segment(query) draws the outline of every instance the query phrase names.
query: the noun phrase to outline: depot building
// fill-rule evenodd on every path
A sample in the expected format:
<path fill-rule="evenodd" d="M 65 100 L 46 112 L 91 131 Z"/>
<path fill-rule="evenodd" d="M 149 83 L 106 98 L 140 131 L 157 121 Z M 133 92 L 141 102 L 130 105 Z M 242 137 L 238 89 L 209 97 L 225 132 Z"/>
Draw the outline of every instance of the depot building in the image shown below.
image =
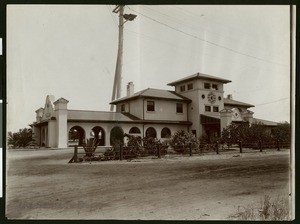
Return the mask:
<path fill-rule="evenodd" d="M 116 139 L 126 143 L 126 139 L 122 138 L 125 133 L 142 137 L 152 137 L 164 141 L 177 131 L 184 130 L 194 134 L 198 138 L 206 134 L 210 140 L 220 136 L 223 129 L 233 122 L 238 123 L 249 122 L 247 123 L 260 122 L 267 126 L 274 127 L 278 123 L 259 119 L 253 117 L 253 112 L 248 109 L 254 107 L 254 105 L 234 100 L 231 94 L 224 97 L 224 84 L 230 83 L 230 80 L 204 74 L 197 73 L 195 74 L 166 84 L 175 88 L 173 91 L 168 90 L 148 88 L 138 92 L 134 92 L 134 85 L 131 81 L 127 86 L 127 95 L 109 103 L 116 106 L 116 112 L 91 111 L 87 110 L 72 110 L 68 109 L 68 100 L 63 98 L 55 100 L 54 96 L 48 95 L 46 98 L 45 106 L 36 110 L 36 121 L 31 125 L 33 129 L 34 137 L 39 146 L 58 148 L 65 148 L 71 145 L 75 142 L 80 145 L 87 139 L 92 138 L 98 138 L 100 146 L 111 146 Z"/>

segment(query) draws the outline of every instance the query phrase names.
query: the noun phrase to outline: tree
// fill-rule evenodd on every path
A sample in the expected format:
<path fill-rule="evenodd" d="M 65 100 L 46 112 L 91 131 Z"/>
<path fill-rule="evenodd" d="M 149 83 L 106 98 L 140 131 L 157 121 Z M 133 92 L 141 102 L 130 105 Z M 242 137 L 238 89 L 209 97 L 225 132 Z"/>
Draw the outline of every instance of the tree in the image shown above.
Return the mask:
<path fill-rule="evenodd" d="M 272 134 L 275 140 L 279 140 L 281 142 L 290 142 L 291 140 L 291 128 L 289 123 L 287 122 L 283 122 L 285 123 L 280 123 L 272 130 Z"/>
<path fill-rule="evenodd" d="M 13 147 L 26 147 L 30 146 L 35 145 L 35 141 L 33 138 L 32 133 L 32 129 L 30 128 L 23 128 L 25 129 L 20 129 L 19 132 L 14 133 L 10 132 L 8 134 L 8 145 L 10 145 Z"/>
<path fill-rule="evenodd" d="M 221 142 L 223 142 L 227 144 L 229 146 L 234 144 L 238 144 L 241 141 L 246 141 L 249 136 L 250 129 L 249 124 L 250 123 L 243 123 L 239 124 L 231 123 L 230 125 L 223 129 L 221 138 Z"/>
<path fill-rule="evenodd" d="M 195 135 L 186 131 L 182 130 L 175 132 L 171 137 L 170 142 L 170 144 L 174 149 L 175 150 L 184 152 L 189 146 L 191 144 L 193 149 L 197 149 L 199 146 L 199 142 Z"/>

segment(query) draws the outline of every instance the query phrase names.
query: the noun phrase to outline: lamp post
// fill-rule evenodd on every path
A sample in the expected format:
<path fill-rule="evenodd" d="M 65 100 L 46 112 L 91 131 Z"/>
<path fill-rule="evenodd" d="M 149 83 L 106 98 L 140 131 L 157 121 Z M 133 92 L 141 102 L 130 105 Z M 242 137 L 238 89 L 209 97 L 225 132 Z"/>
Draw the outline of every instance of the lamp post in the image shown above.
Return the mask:
<path fill-rule="evenodd" d="M 112 95 L 112 97 L 111 101 L 113 101 L 116 99 L 120 98 L 121 92 L 121 77 L 122 69 L 123 49 L 123 32 L 124 24 L 128 21 L 133 21 L 136 17 L 136 15 L 132 14 L 124 14 L 124 5 L 117 5 L 115 9 L 112 11 L 115 13 L 119 13 L 119 28 L 118 47 L 118 52 L 114 80 Z M 114 106 L 112 103 L 110 110 L 110 111 L 114 111 Z"/>

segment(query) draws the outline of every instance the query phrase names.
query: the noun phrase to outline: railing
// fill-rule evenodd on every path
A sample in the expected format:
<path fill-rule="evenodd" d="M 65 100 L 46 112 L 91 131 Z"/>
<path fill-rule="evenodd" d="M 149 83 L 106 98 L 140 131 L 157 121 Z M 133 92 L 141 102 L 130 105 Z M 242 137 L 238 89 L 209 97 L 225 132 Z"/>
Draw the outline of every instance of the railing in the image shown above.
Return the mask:
<path fill-rule="evenodd" d="M 198 148 L 193 148 L 191 144 L 183 145 L 179 147 L 175 148 L 170 148 L 169 146 L 160 144 L 154 144 L 149 148 L 143 147 L 139 147 L 125 146 L 122 144 L 115 145 L 114 147 L 110 146 L 104 147 L 98 147 L 92 156 L 85 152 L 82 147 L 74 146 L 74 153 L 72 158 L 69 163 L 75 162 L 75 163 L 84 161 L 96 161 L 119 160 L 132 160 L 132 159 L 149 157 L 154 158 L 161 158 L 162 156 L 169 155 L 187 156 L 198 155 L 211 154 L 236 153 L 254 152 L 258 151 L 261 152 L 271 150 L 275 150 L 279 151 L 285 148 L 290 148 L 290 142 L 278 142 L 280 141 L 266 142 L 261 141 L 255 142 L 241 142 L 241 141 L 237 144 L 229 145 L 217 143 L 204 143 L 200 144 Z"/>

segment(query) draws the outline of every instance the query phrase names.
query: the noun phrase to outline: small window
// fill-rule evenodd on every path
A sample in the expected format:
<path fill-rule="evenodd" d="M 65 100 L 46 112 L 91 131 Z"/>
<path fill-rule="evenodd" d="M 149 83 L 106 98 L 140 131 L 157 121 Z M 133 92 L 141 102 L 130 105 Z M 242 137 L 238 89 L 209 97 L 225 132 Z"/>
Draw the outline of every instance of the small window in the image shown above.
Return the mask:
<path fill-rule="evenodd" d="M 210 83 L 204 83 L 204 88 L 206 89 L 210 89 Z"/>
<path fill-rule="evenodd" d="M 154 101 L 147 101 L 147 111 L 155 111 L 155 105 Z"/>
<path fill-rule="evenodd" d="M 193 89 L 193 83 L 191 83 L 187 85 L 187 89 L 189 90 Z"/>
<path fill-rule="evenodd" d="M 214 106 L 213 108 L 213 112 L 219 112 L 219 108 Z"/>
<path fill-rule="evenodd" d="M 121 107 L 121 112 L 125 112 L 125 104 L 122 104 Z"/>
<path fill-rule="evenodd" d="M 180 86 L 180 90 L 181 92 L 185 91 L 185 85 L 181 85 L 183 86 Z"/>
<path fill-rule="evenodd" d="M 211 107 L 209 106 L 205 106 L 205 111 L 210 112 L 211 111 Z"/>
<path fill-rule="evenodd" d="M 177 103 L 176 106 L 176 112 L 179 113 L 183 113 L 183 104 L 181 103 Z"/>
<path fill-rule="evenodd" d="M 212 89 L 218 90 L 218 85 L 216 84 L 212 84 Z"/>

